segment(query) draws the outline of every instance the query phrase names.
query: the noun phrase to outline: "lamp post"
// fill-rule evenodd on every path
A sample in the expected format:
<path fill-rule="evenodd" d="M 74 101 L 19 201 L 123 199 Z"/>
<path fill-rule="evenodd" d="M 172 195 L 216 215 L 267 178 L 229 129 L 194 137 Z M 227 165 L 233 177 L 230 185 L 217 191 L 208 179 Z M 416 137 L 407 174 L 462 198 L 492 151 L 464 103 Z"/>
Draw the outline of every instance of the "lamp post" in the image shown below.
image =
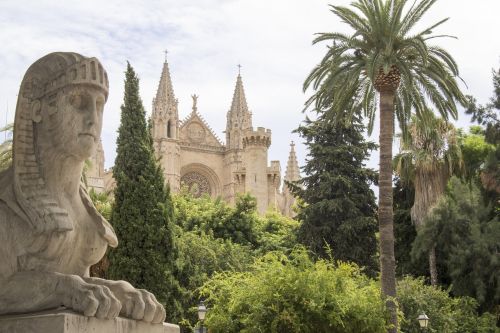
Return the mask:
<path fill-rule="evenodd" d="M 199 303 L 198 308 L 198 317 L 200 321 L 200 333 L 205 333 L 203 325 L 207 311 L 208 311 L 205 305 L 203 300 Z"/>
<path fill-rule="evenodd" d="M 427 330 L 427 329 L 429 322 L 429 318 L 423 311 L 417 318 L 418 321 L 420 326 L 423 330 Z"/>

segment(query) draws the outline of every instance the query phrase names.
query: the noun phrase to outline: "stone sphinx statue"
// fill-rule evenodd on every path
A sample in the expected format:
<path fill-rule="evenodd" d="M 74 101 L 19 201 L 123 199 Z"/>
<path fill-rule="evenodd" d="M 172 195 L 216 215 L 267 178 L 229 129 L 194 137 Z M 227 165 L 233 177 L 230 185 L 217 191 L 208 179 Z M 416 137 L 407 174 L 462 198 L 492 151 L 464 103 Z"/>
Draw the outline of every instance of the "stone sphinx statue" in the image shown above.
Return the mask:
<path fill-rule="evenodd" d="M 161 323 L 165 318 L 165 310 L 152 294 L 144 290 L 136 289 L 124 281 L 112 281 L 89 277 L 89 267 L 99 261 L 105 253 L 107 246 L 116 247 L 118 242 L 113 228 L 96 210 L 81 182 L 84 161 L 92 155 L 97 146 L 101 131 L 103 107 L 108 95 L 108 80 L 106 72 L 97 58 L 88 58 L 78 54 L 57 52 L 46 55 L 30 66 L 23 79 L 19 92 L 15 118 L 13 150 L 13 166 L 0 174 L 0 314 L 26 313 L 56 308 L 63 306 L 85 316 L 111 319 L 120 316 L 146 322 Z"/>

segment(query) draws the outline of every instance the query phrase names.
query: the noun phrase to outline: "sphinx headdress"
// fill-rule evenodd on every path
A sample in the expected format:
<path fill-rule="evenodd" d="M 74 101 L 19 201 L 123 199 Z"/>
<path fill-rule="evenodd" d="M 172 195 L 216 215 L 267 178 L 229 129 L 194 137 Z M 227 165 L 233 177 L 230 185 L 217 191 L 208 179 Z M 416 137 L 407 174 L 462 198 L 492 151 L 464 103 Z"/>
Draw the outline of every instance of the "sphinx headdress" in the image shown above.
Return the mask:
<path fill-rule="evenodd" d="M 48 190 L 40 171 L 40 166 L 36 153 L 36 140 L 34 131 L 35 123 L 33 119 L 34 108 L 40 108 L 40 100 L 47 97 L 56 96 L 64 87 L 72 85 L 85 85 L 98 87 L 104 91 L 107 99 L 109 87 L 107 74 L 97 58 L 88 58 L 76 53 L 56 52 L 42 57 L 30 66 L 25 75 L 21 84 L 16 110 L 14 129 L 13 150 L 14 195 L 18 204 L 36 233 L 73 230 L 73 224 L 68 215 L 67 211 L 59 205 Z"/>

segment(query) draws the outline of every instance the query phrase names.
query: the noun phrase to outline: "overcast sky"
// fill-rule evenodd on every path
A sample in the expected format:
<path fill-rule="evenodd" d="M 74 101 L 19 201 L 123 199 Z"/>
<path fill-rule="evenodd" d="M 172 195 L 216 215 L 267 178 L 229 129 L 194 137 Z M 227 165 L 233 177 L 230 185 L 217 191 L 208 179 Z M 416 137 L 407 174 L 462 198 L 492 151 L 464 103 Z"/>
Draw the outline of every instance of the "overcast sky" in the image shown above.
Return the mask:
<path fill-rule="evenodd" d="M 124 70 L 128 59 L 140 77 L 140 92 L 148 115 L 157 89 L 166 48 L 175 93 L 179 101 L 179 117 L 184 119 L 191 111 L 191 93 L 199 95 L 198 110 L 211 126 L 219 137 L 224 138 L 226 114 L 230 107 L 239 63 L 249 107 L 253 114 L 253 125 L 273 129 L 269 160 L 280 160 L 284 172 L 288 155 L 290 139 L 298 142 L 297 151 L 299 164 L 303 164 L 307 154 L 298 136 L 291 133 L 306 116 L 301 112 L 307 96 L 301 90 L 304 79 L 326 50 L 324 45 L 311 46 L 314 32 L 347 31 L 344 24 L 330 12 L 328 4 L 349 5 L 349 0 L 324 1 L 320 0 L 161 0 L 51 1 L 47 0 L 27 1 L 0 0 L 0 124 L 13 121 L 18 90 L 22 78 L 29 65 L 46 54 L 55 51 L 71 51 L 99 58 L 107 70 L 110 80 L 110 94 L 105 110 L 102 136 L 106 158 L 106 167 L 112 167 L 115 156 L 115 145 L 123 95 Z M 467 86 L 466 93 L 473 95 L 484 104 L 493 93 L 491 69 L 500 66 L 500 39 L 499 0 L 439 0 L 422 21 L 422 26 L 431 24 L 446 16 L 452 18 L 435 32 L 457 36 L 459 38 L 436 40 L 455 57 Z M 468 126 L 468 119 L 462 114 L 457 125 Z M 377 168 L 377 158 L 372 158 L 369 165 Z M 378 133 L 371 137 L 377 142 Z"/>

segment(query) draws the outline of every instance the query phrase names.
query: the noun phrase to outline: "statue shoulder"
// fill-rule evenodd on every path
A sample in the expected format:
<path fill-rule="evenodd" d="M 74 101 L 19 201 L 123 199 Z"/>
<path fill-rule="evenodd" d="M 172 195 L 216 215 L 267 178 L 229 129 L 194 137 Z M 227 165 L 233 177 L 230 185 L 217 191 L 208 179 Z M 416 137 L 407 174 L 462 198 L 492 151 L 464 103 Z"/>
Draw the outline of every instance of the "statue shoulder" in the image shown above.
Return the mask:
<path fill-rule="evenodd" d="M 15 216 L 10 218 L 18 219 L 24 223 L 28 226 L 29 222 L 28 218 L 18 203 L 15 197 L 13 186 L 13 181 L 14 177 L 13 172 L 13 168 L 11 167 L 6 170 L 0 172 L 0 223 L 4 223 L 3 219 L 6 219 L 10 216 Z"/>
<path fill-rule="evenodd" d="M 108 242 L 109 246 L 114 247 L 118 246 L 118 240 L 115 232 L 113 228 L 109 222 L 98 212 L 93 203 L 84 185 L 81 183 L 80 190 L 80 195 L 85 206 L 85 207 L 95 223 L 100 235 Z"/>

